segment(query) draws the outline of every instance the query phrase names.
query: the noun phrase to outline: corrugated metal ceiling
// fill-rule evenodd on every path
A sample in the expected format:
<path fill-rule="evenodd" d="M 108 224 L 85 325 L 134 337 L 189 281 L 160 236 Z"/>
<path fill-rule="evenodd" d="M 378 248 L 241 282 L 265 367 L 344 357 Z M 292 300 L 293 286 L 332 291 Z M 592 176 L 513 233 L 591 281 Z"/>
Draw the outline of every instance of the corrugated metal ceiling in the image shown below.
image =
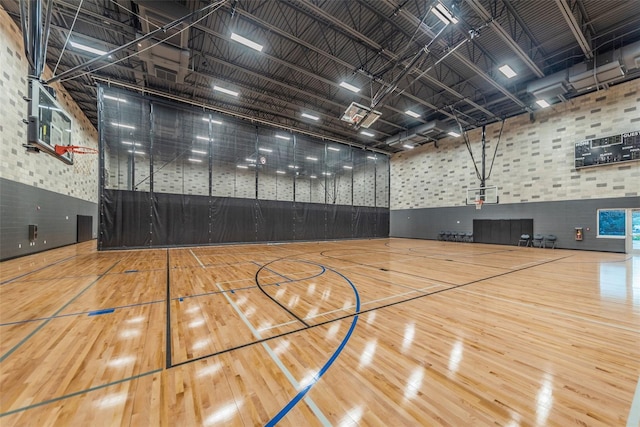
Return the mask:
<path fill-rule="evenodd" d="M 169 64 L 134 47 L 116 54 L 113 59 L 98 63 L 98 69 L 64 82 L 74 98 L 81 100 L 90 119 L 97 123 L 96 109 L 87 106 L 87 92 L 99 81 L 165 92 L 188 102 L 196 102 L 232 114 L 242 114 L 301 132 L 325 135 L 330 140 L 356 143 L 390 152 L 399 150 L 386 144 L 387 138 L 436 120 L 453 129 L 458 118 L 467 129 L 539 108 L 526 87 L 541 78 L 589 60 L 560 8 L 569 9 L 596 57 L 613 58 L 608 51 L 640 41 L 640 9 L 636 0 L 559 0 L 542 2 L 526 0 L 440 0 L 460 21 L 455 25 L 444 26 L 431 9 L 439 4 L 437 0 L 255 0 L 235 1 L 229 0 L 188 28 L 188 43 L 177 47 L 188 55 L 188 65 Z M 191 0 L 159 4 L 151 1 L 103 0 L 92 2 L 76 0 L 55 0 L 52 30 L 47 61 L 52 70 L 59 59 L 69 31 L 73 40 L 80 40 L 104 49 L 113 49 L 142 35 L 144 20 L 169 6 L 185 12 L 197 10 L 210 2 Z M 362 136 L 359 129 L 339 119 L 351 101 L 383 112 L 381 118 L 368 130 L 376 135 L 372 138 Z M 66 46 L 57 70 L 58 74 L 91 59 L 92 55 Z M 229 39 L 232 31 L 265 45 L 260 53 Z M 184 74 L 184 82 L 171 82 L 156 74 L 158 65 Z M 2 0 L 3 6 L 19 24 L 18 1 Z M 519 75 L 507 80 L 497 68 L 507 62 Z M 568 86 L 565 95 L 549 102 L 559 102 L 585 92 Z M 236 98 L 212 90 L 214 84 L 240 92 Z M 321 121 L 312 123 L 301 117 L 302 111 L 320 115 Z M 640 76 L 638 68 L 627 70 L 620 81 Z M 343 80 L 361 89 L 355 94 L 339 85 Z M 421 115 L 418 119 L 407 116 L 404 112 L 410 109 Z M 76 11 L 79 19 L 71 29 Z M 445 128 L 435 138 L 446 136 Z M 107 64 L 128 57 L 115 65 Z"/>

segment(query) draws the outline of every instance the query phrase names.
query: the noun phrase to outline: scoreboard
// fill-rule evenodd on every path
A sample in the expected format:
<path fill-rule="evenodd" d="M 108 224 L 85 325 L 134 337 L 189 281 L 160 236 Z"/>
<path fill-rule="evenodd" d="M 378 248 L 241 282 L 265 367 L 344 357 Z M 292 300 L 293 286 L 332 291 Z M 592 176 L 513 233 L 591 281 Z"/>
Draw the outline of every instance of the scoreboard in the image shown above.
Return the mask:
<path fill-rule="evenodd" d="M 575 169 L 593 166 L 607 165 L 636 160 L 640 160 L 640 131 L 634 131 L 617 135 L 599 138 L 580 141 L 575 144 Z"/>

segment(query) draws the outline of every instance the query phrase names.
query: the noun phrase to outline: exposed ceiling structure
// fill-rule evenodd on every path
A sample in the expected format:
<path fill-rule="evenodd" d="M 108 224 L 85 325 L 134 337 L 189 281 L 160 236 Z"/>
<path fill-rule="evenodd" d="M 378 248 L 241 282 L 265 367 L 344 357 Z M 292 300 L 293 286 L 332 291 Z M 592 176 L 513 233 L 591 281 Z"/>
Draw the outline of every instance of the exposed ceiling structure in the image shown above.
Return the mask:
<path fill-rule="evenodd" d="M 183 101 L 224 113 L 331 140 L 360 145 L 392 153 L 445 137 L 451 132 L 469 129 L 541 108 L 539 100 L 553 105 L 589 91 L 604 90 L 610 85 L 640 77 L 640 8 L 637 0 L 303 0 L 139 1 L 123 0 L 53 0 L 47 64 L 93 122 L 97 126 L 96 83 L 109 84 Z M 15 0 L 2 0 L 2 5 L 20 26 L 20 3 Z M 506 64 L 516 75 L 510 78 L 499 70 Z M 260 51 L 246 45 L 248 39 L 263 46 Z M 109 57 L 99 52 L 115 51 Z M 91 53 L 81 46 L 98 49 Z M 161 28 L 173 22 L 172 28 Z"/>

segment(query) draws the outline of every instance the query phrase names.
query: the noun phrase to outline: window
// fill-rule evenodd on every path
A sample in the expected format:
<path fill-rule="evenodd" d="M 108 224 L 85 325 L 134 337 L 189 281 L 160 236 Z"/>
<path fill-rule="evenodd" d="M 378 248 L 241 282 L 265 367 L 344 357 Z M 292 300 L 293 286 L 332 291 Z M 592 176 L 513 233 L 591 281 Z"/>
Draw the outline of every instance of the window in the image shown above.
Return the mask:
<path fill-rule="evenodd" d="M 597 212 L 597 224 L 598 232 L 597 237 L 602 238 L 625 238 L 626 233 L 625 222 L 626 224 L 625 209 L 599 209 Z"/>

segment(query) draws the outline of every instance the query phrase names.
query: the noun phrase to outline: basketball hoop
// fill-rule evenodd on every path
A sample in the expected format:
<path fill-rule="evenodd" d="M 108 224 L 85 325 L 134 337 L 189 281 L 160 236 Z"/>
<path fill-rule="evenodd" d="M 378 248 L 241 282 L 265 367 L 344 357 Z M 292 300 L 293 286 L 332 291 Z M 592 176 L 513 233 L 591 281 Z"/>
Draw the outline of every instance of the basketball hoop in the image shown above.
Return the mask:
<path fill-rule="evenodd" d="M 91 175 L 94 164 L 97 159 L 87 156 L 74 156 L 73 159 L 74 173 L 81 175 L 87 176 Z M 98 154 L 98 150 L 94 148 L 83 146 L 76 146 L 72 145 L 66 146 L 56 145 L 55 148 L 56 154 L 63 155 L 66 153 L 72 153 L 81 155 L 90 154 Z M 97 163 L 96 166 L 96 171 L 97 169 Z"/>
<path fill-rule="evenodd" d="M 77 146 L 71 145 L 67 146 L 57 145 L 55 147 L 56 154 L 60 155 L 64 155 L 65 153 L 69 152 L 77 154 L 98 154 L 98 150 L 94 148 L 82 146 Z"/>
<path fill-rule="evenodd" d="M 476 201 L 475 199 L 475 204 L 476 210 L 481 210 L 484 202 L 482 199 L 477 199 Z"/>

